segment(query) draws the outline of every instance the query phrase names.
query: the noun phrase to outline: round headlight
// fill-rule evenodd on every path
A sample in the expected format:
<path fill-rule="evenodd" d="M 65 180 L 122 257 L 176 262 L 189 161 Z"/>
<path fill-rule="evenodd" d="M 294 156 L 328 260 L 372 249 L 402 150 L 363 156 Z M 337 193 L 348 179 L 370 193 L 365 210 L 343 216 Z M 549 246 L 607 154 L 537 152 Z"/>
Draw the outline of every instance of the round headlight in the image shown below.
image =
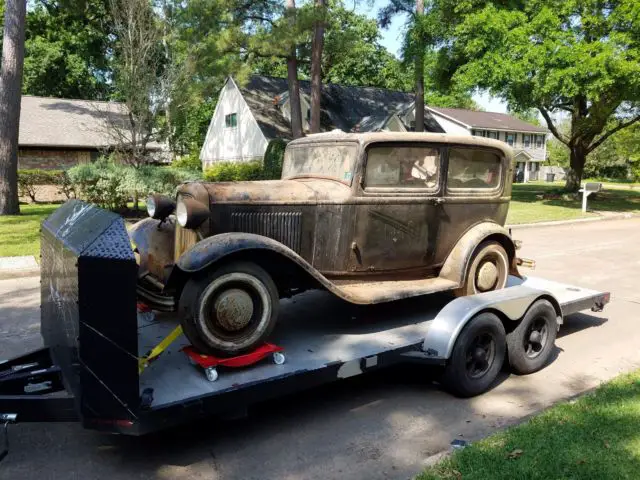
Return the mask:
<path fill-rule="evenodd" d="M 183 227 L 186 227 L 188 216 L 187 208 L 183 198 L 181 197 L 177 200 L 176 211 L 176 218 L 179 225 Z"/>
<path fill-rule="evenodd" d="M 179 196 L 176 207 L 176 217 L 178 224 L 184 228 L 188 228 L 191 229 L 199 227 L 204 221 L 208 219 L 210 215 L 210 211 L 207 205 L 205 205 L 191 197 Z"/>
<path fill-rule="evenodd" d="M 156 208 L 156 204 L 154 196 L 149 196 L 146 201 L 146 207 L 148 214 L 151 218 L 155 217 Z"/>
<path fill-rule="evenodd" d="M 147 211 L 150 217 L 160 220 L 165 220 L 174 210 L 176 205 L 174 200 L 164 195 L 155 194 L 148 197 L 146 201 Z"/>

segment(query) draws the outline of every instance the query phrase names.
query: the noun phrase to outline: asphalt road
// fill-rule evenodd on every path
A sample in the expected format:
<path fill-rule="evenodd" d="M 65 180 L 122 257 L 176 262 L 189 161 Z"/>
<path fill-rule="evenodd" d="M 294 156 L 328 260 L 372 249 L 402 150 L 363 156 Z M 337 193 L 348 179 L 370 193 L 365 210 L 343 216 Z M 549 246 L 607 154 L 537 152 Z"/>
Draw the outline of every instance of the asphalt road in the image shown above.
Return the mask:
<path fill-rule="evenodd" d="M 208 421 L 144 438 L 117 437 L 84 430 L 75 424 L 25 424 L 11 427 L 11 454 L 0 466 L 0 478 L 5 479 L 175 479 L 329 479 L 333 478 L 402 479 L 414 476 L 433 455 L 447 449 L 454 438 L 474 440 L 559 401 L 588 390 L 622 372 L 640 367 L 640 289 L 640 218 L 540 228 L 514 230 L 514 236 L 525 243 L 520 255 L 537 260 L 536 276 L 612 292 L 613 300 L 603 313 L 572 315 L 561 331 L 554 362 L 538 374 L 520 377 L 503 374 L 498 385 L 485 395 L 464 401 L 440 391 L 423 369 L 397 369 L 356 378 L 257 406 L 248 418 L 234 421 Z M 0 357 L 7 357 L 38 346 L 39 281 L 33 278 L 0 281 Z"/>

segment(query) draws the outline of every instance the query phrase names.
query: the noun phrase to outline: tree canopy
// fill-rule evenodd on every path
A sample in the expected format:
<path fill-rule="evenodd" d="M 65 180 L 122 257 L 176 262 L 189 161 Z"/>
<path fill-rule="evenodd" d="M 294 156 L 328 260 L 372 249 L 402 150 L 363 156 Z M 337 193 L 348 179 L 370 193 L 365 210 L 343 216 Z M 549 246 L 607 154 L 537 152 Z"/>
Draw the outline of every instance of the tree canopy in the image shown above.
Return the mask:
<path fill-rule="evenodd" d="M 570 152 L 570 169 L 566 187 L 572 191 L 578 188 L 587 156 L 618 131 L 640 120 L 640 4 L 635 0 L 533 0 L 509 2 L 433 0 L 424 21 L 423 32 L 431 44 L 438 49 L 437 76 L 442 84 L 457 85 L 464 90 L 476 88 L 486 89 L 517 110 L 539 109 L 550 131 Z M 570 119 L 570 127 L 565 134 L 558 129 L 555 113 L 562 113 Z"/>

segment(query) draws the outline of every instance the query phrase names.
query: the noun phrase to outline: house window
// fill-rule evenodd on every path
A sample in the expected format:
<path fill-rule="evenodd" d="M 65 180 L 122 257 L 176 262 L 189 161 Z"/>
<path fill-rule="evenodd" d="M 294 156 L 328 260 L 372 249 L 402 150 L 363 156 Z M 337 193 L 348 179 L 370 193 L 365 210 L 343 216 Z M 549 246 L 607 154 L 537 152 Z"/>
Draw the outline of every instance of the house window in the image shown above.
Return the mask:
<path fill-rule="evenodd" d="M 523 142 L 524 148 L 530 148 L 531 146 L 531 135 L 529 134 L 523 134 Z"/>
<path fill-rule="evenodd" d="M 312 110 L 308 109 L 306 111 L 306 118 L 307 122 L 310 122 L 311 118 L 311 111 Z"/>
<path fill-rule="evenodd" d="M 506 143 L 513 147 L 515 143 L 515 136 L 516 134 L 508 132 L 506 132 L 505 135 L 505 139 Z"/>
<path fill-rule="evenodd" d="M 543 148 L 544 140 L 544 136 L 542 135 L 537 135 L 536 138 L 536 148 Z"/>
<path fill-rule="evenodd" d="M 233 128 L 237 127 L 237 113 L 230 113 L 232 114 L 225 115 L 225 127 L 228 128 Z"/>
<path fill-rule="evenodd" d="M 494 131 L 488 131 L 487 134 L 488 138 L 494 139 L 498 139 L 498 132 Z"/>
<path fill-rule="evenodd" d="M 485 136 L 485 132 L 482 130 L 473 130 L 472 133 L 473 136 L 478 136 L 483 137 Z"/>

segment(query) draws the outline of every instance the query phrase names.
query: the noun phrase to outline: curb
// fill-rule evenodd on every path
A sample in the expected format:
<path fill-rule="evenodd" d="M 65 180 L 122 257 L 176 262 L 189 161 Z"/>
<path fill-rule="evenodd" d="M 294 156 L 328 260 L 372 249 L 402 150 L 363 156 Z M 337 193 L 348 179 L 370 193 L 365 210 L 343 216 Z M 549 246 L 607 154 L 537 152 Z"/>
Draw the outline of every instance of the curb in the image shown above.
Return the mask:
<path fill-rule="evenodd" d="M 533 223 L 504 225 L 508 229 L 510 228 L 514 230 L 521 229 L 525 229 L 539 227 L 549 227 L 585 223 L 604 221 L 630 219 L 640 217 L 640 214 L 627 213 L 623 214 L 609 215 L 589 218 L 584 218 L 569 220 L 565 220 Z"/>
<path fill-rule="evenodd" d="M 18 278 L 35 277 L 40 277 L 40 269 L 38 268 L 36 269 L 19 269 L 21 270 L 6 269 L 0 270 L 0 280 L 5 280 Z"/>
<path fill-rule="evenodd" d="M 39 276 L 40 274 L 40 267 L 33 256 L 2 257 L 0 259 L 0 280 L 12 279 L 17 278 Z"/>

